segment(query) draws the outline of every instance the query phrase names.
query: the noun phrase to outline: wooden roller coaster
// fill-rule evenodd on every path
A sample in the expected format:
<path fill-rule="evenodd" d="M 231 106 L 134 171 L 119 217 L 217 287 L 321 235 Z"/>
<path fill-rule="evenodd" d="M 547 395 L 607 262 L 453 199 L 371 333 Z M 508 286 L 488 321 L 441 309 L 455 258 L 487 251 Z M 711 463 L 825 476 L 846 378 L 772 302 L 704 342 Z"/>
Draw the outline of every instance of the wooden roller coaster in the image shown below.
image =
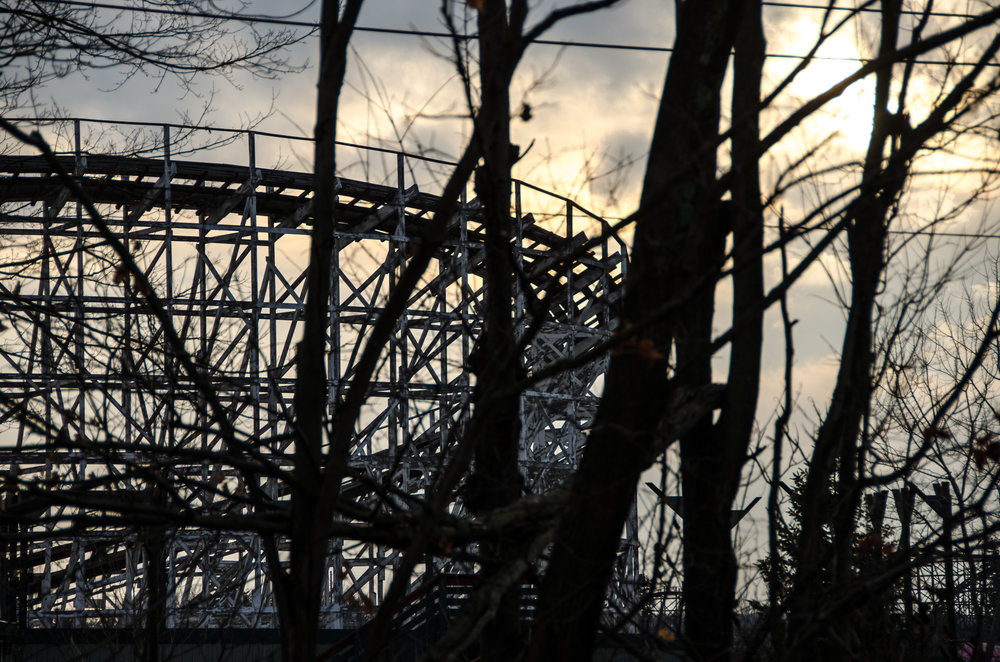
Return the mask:
<path fill-rule="evenodd" d="M 0 157 L 0 317 L 8 328 L 0 334 L 0 470 L 25 485 L 73 484 L 131 494 L 137 503 L 163 498 L 141 472 L 155 468 L 187 486 L 180 498 L 199 512 L 224 514 L 244 507 L 233 459 L 208 421 L 199 391 L 177 369 L 157 322 L 82 208 L 82 199 L 62 183 L 51 160 L 14 150 Z M 80 121 L 72 121 L 72 145 L 56 157 L 140 265 L 189 351 L 245 442 L 277 467 L 288 466 L 295 344 L 301 332 L 312 190 L 312 173 L 257 167 L 261 133 L 233 132 L 233 145 L 247 147 L 241 166 L 194 148 L 179 159 L 168 127 L 154 128 L 155 156 L 118 155 L 87 148 Z M 64 501 L 37 513 L 36 523 L 11 525 L 4 534 L 0 618 L 27 628 L 125 627 L 159 603 L 165 628 L 270 628 L 276 619 L 259 538 L 255 533 L 112 525 L 64 526 L 73 504 Z M 346 495 L 373 508 L 386 499 L 421 498 L 469 414 L 472 377 L 466 365 L 481 328 L 483 249 L 477 202 L 462 202 L 431 268 L 414 293 L 381 359 L 356 434 Z M 529 373 L 592 348 L 612 333 L 616 298 L 627 265 L 625 247 L 602 219 L 565 199 L 518 181 L 514 187 L 512 250 L 521 277 L 514 309 L 525 339 L 524 366 Z M 419 156 L 393 152 L 395 186 L 340 177 L 336 194 L 336 280 L 331 293 L 327 361 L 331 408 L 352 378 L 360 347 L 439 200 L 411 180 Z M 596 405 L 605 363 L 599 359 L 550 378 L 522 394 L 522 467 L 530 489 L 545 490 L 573 470 Z M 340 539 L 330 557 L 323 611 L 325 628 L 356 628 L 378 604 L 398 553 L 380 545 Z M 634 517 L 622 555 L 623 576 L 634 579 L 637 568 Z M 260 486 L 279 500 L 288 486 L 275 477 L 264 477 Z M 522 213 L 529 200 L 546 213 Z M 395 498 L 375 488 L 391 485 Z M 11 494 L 3 507 L 17 507 Z"/>

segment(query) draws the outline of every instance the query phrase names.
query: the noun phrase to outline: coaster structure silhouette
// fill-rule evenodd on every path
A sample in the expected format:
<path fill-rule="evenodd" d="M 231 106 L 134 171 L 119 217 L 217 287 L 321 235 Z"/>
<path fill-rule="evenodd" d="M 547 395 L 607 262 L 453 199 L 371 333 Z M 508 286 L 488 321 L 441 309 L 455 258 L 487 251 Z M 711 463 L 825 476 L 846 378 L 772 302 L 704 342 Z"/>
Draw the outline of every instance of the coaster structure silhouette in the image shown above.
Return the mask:
<path fill-rule="evenodd" d="M 259 534 L 251 531 L 166 526 L 142 520 L 102 519 L 101 494 L 155 505 L 169 500 L 206 516 L 251 512 L 250 495 L 233 463 L 252 460 L 275 468 L 256 487 L 278 501 L 287 487 L 280 475 L 291 466 L 294 360 L 305 296 L 313 174 L 293 169 L 260 167 L 258 156 L 295 143 L 290 137 L 258 132 L 74 120 L 49 125 L 59 163 L 130 251 L 231 422 L 247 455 L 241 458 L 214 432 L 202 394 L 180 370 L 141 288 L 132 280 L 88 217 L 82 197 L 60 180 L 52 160 L 13 146 L 0 157 L 0 319 L 0 388 L 5 404 L 0 436 L 0 471 L 9 478 L 3 508 L 17 510 L 19 493 L 49 490 L 60 497 L 4 531 L 0 618 L 24 628 L 127 628 L 155 614 L 162 628 L 272 628 L 277 620 Z M 352 450 L 350 477 L 341 494 L 357 509 L 418 509 L 468 419 L 473 378 L 469 366 L 481 328 L 483 248 L 479 203 L 470 189 L 430 269 L 402 315 L 370 386 Z M 515 302 L 526 375 L 583 353 L 609 338 L 615 327 L 615 306 L 627 265 L 625 246 L 603 219 L 567 199 L 518 181 L 514 184 L 511 250 L 521 284 Z M 407 153 L 345 145 L 360 173 L 373 162 L 388 164 L 388 183 L 341 176 L 337 192 L 335 268 L 326 356 L 331 416 L 352 375 L 361 347 L 399 273 L 419 242 L 436 200 L 425 173 L 448 163 Z M 528 491 L 542 492 L 560 483 L 575 467 L 600 394 L 606 361 L 595 359 L 534 384 L 521 394 L 521 469 Z M 340 538 L 331 542 L 321 628 L 356 629 L 377 609 L 400 551 L 389 546 Z M 474 566 L 429 559 L 414 581 L 413 595 L 444 575 L 460 578 Z M 633 585 L 638 575 L 636 516 L 633 512 L 622 549 L 620 584 Z M 130 151 L 112 150 L 102 140 L 111 130 L 142 138 Z M 460 492 L 451 508 L 463 508 Z"/>

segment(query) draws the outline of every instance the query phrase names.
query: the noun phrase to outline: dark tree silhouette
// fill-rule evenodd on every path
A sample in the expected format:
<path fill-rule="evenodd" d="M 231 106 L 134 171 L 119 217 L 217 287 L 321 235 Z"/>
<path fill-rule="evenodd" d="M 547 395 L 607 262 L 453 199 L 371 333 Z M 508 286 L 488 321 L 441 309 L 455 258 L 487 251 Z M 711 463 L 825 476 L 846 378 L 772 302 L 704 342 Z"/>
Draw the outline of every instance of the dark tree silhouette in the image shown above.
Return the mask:
<path fill-rule="evenodd" d="M 770 583 L 770 602 L 747 654 L 771 651 L 781 659 L 862 657 L 875 633 L 855 626 L 868 595 L 891 596 L 901 577 L 937 552 L 983 503 L 967 504 L 935 533 L 900 549 L 868 576 L 857 573 L 857 517 L 864 492 L 913 477 L 947 437 L 941 430 L 960 399 L 984 399 L 975 387 L 997 333 L 998 308 L 964 345 L 970 356 L 908 432 L 911 443 L 893 463 L 873 461 L 895 411 L 882 395 L 911 369 L 895 359 L 911 347 L 958 262 L 951 258 L 943 272 L 899 279 L 895 267 L 915 255 L 926 266 L 938 256 L 933 241 L 914 247 L 892 243 L 897 228 L 923 237 L 988 195 L 995 169 L 977 164 L 986 182 L 954 209 L 932 212 L 914 229 L 905 215 L 918 165 L 960 144 L 982 147 L 994 138 L 998 9 L 990 7 L 940 26 L 930 3 L 904 13 L 900 0 L 881 0 L 850 11 L 826 7 L 815 47 L 769 91 L 764 88 L 765 3 L 730 0 L 675 3 L 676 37 L 665 77 L 637 209 L 619 225 L 600 224 L 599 237 L 574 236 L 524 269 L 512 202 L 511 83 L 525 50 L 559 21 L 614 5 L 616 0 L 580 1 L 535 18 L 526 0 L 442 2 L 469 115 L 469 140 L 414 234 L 394 237 L 385 260 L 396 260 L 380 311 L 358 331 L 349 376 L 328 374 L 328 357 L 344 351 L 330 315 L 340 297 L 337 259 L 343 219 L 362 197 L 343 204 L 335 157 L 339 103 L 361 0 L 322 3 L 312 198 L 284 227 L 308 220 L 311 243 L 291 406 L 279 412 L 285 429 L 255 436 L 237 425 L 238 411 L 205 358 L 193 354 L 136 256 L 44 140 L 4 120 L 3 129 L 39 152 L 103 243 L 106 280 L 114 280 L 152 319 L 144 355 L 161 364 L 165 408 L 189 400 L 194 414 L 171 419 L 222 439 L 221 451 L 129 444 L 110 428 L 102 445 L 79 433 L 75 420 L 54 425 L 21 400 L 0 395 L 3 410 L 50 447 L 103 459 L 105 474 L 52 480 L 6 474 L 10 505 L 1 512 L 8 537 L 57 505 L 46 524 L 145 526 L 147 549 L 162 549 L 164 530 L 184 527 L 204 533 L 251 532 L 261 540 L 286 660 L 315 660 L 324 587 L 336 547 L 348 541 L 394 549 L 391 578 L 381 595 L 351 595 L 371 617 L 352 651 L 373 660 L 393 658 L 396 629 L 414 602 L 414 580 L 447 566 L 471 581 L 470 592 L 438 639 L 426 645 L 427 659 L 591 659 L 603 641 L 652 657 L 675 635 L 647 616 L 659 587 L 621 585 L 622 533 L 629 525 L 641 476 L 668 452 L 677 452 L 683 520 L 681 571 L 684 620 L 677 645 L 694 660 L 733 660 L 738 569 L 731 532 L 733 506 L 753 460 L 769 459 L 771 552 L 795 549 L 796 568 Z M 351 464 L 387 353 L 411 302 L 451 275 L 431 267 L 472 245 L 456 238 L 470 186 L 478 200 L 477 255 L 463 285 L 478 278 L 484 293 L 479 319 L 463 328 L 476 344 L 460 367 L 476 378 L 442 433 L 403 429 L 399 446 L 386 447 L 386 472 L 366 475 Z M 207 71 L 254 63 L 266 74 L 280 61 L 281 34 L 228 55 L 199 40 L 181 61 L 154 56 L 179 45 L 143 31 L 104 39 L 120 19 L 37 3 L 18 3 L 9 26 L 29 53 L 7 89 L 13 104 L 29 86 L 100 57 L 139 70 L 148 65 L 185 77 L 199 59 Z M 835 390 L 818 409 L 816 439 L 797 448 L 805 462 L 795 539 L 778 532 L 778 489 L 792 406 L 792 326 L 787 295 L 830 254 L 844 259 L 844 325 Z M 532 494 L 521 459 L 524 394 L 606 357 L 603 393 L 576 470 L 560 484 Z M 627 227 L 635 230 L 624 288 L 593 302 L 611 339 L 587 344 L 565 341 L 556 360 L 534 366 L 522 359 L 554 318 L 597 290 L 572 290 L 577 265 L 597 267 L 589 251 Z M 873 130 L 862 162 L 824 152 L 830 142 L 815 138 L 772 177 L 765 169 L 826 105 L 865 78 L 874 80 Z M 877 21 L 879 47 L 851 75 L 792 108 L 779 104 L 787 87 L 806 72 L 823 42 L 853 22 Z M 768 455 L 756 445 L 766 312 L 781 306 L 787 389 Z M 420 493 L 398 489 L 393 472 L 411 447 L 436 445 L 435 465 L 424 465 Z M 653 532 L 641 572 L 656 579 L 678 545 L 665 524 Z M 5 310 L 42 330 L 53 311 L 4 286 Z M 101 333 L 97 326 L 46 325 L 58 349 L 71 347 L 70 333 Z M 526 584 L 541 584 L 529 623 L 520 606 Z M 947 57 L 947 75 L 935 81 L 922 57 Z M 377 211 L 352 228 L 387 232 Z M 45 62 L 43 54 L 75 48 L 86 57 Z M 154 633 L 163 616 L 151 597 L 146 630 Z M 226 468 L 218 476 L 190 471 L 198 462 Z M 459 29 L 460 12 L 472 15 L 474 40 Z M 405 219 L 409 192 L 400 185 L 396 211 Z M 129 492 L 117 471 L 121 468 L 145 490 Z M 981 543 L 991 527 L 985 523 L 965 537 Z M 778 277 L 765 279 L 769 260 L 781 261 Z M 712 362 L 725 361 L 720 384 Z"/>

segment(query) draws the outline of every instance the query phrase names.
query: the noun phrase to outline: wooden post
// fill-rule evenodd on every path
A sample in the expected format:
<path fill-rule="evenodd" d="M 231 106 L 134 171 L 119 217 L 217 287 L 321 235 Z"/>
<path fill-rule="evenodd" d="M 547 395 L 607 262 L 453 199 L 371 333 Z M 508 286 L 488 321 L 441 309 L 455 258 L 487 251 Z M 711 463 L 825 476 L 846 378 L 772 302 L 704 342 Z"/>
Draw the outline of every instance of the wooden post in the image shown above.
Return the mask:
<path fill-rule="evenodd" d="M 910 560 L 910 544 L 912 516 L 915 494 L 907 483 L 901 488 L 893 490 L 895 508 L 900 521 L 900 527 L 899 550 L 908 564 Z M 912 622 L 913 612 L 912 568 L 908 566 L 903 578 L 904 586 L 904 612 L 907 623 Z"/>
<path fill-rule="evenodd" d="M 945 555 L 945 577 L 946 585 L 948 622 L 952 638 L 956 636 L 957 630 L 956 600 L 954 574 L 954 555 L 952 530 L 953 526 L 953 517 L 949 482 L 940 482 L 933 485 L 934 491 L 940 506 L 939 513 L 942 519 L 943 531 L 943 544 Z"/>

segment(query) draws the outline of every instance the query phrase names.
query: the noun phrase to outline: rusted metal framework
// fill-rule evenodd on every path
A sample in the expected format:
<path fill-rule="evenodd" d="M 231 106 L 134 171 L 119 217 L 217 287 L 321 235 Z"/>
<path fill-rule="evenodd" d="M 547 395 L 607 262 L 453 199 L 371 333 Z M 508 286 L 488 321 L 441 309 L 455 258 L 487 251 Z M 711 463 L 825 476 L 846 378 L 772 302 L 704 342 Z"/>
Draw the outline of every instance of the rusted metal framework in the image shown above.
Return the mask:
<path fill-rule="evenodd" d="M 0 390 L 4 395 L 0 470 L 47 488 L 64 485 L 130 495 L 138 502 L 170 498 L 202 513 L 243 512 L 245 491 L 232 452 L 209 423 L 203 396 L 179 370 L 158 323 L 73 194 L 41 156 L 10 148 L 0 159 L 0 316 L 7 328 L 0 336 Z M 145 126 L 141 148 L 115 156 L 89 139 L 87 122 L 66 124 L 58 157 L 145 271 L 175 328 L 238 431 L 240 445 L 280 468 L 289 466 L 294 353 L 304 304 L 312 178 L 308 172 L 259 167 L 262 142 L 275 136 L 244 131 L 221 133 Z M 164 628 L 272 627 L 275 611 L 257 534 L 100 524 L 100 509 L 68 501 L 38 513 L 37 523 L 5 538 L 3 618 L 32 627 L 125 626 L 159 609 Z M 468 417 L 472 377 L 466 367 L 480 329 L 482 245 L 477 200 L 463 203 L 431 268 L 412 297 L 379 364 L 357 432 L 345 494 L 369 507 L 391 498 L 397 507 L 424 494 Z M 613 303 L 626 267 L 625 248 L 603 220 L 567 200 L 520 182 L 514 186 L 513 245 L 521 286 L 514 305 L 525 340 L 524 365 L 528 373 L 585 351 L 608 337 L 614 326 Z M 438 200 L 415 183 L 420 166 L 448 164 L 379 149 L 371 153 L 395 165 L 388 185 L 341 177 L 337 194 L 335 271 L 326 357 L 331 407 L 351 380 L 359 350 Z M 521 460 L 528 485 L 538 491 L 558 482 L 576 465 L 585 431 L 592 419 L 605 365 L 599 360 L 561 373 L 524 392 Z M 391 578 L 395 550 L 341 539 L 330 556 L 323 626 L 355 628 L 378 603 Z M 620 563 L 624 587 L 638 573 L 633 516 Z M 96 516 L 86 528 L 67 528 L 59 521 L 75 511 Z M 281 499 L 282 481 L 262 475 L 259 487 Z M 177 487 L 172 495 L 155 488 L 151 471 Z M 225 150 L 207 148 L 223 134 Z"/>

